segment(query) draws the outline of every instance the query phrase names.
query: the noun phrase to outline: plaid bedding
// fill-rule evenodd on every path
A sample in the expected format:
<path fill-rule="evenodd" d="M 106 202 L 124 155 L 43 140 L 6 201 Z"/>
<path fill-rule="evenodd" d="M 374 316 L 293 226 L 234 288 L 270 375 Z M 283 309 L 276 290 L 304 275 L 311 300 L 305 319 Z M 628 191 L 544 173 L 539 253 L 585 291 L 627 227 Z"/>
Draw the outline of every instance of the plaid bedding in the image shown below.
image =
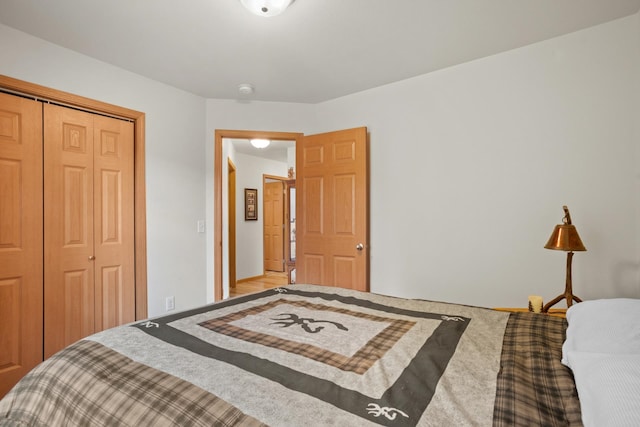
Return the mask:
<path fill-rule="evenodd" d="M 98 343 L 91 341 L 79 341 L 39 366 L 14 387 L 0 403 L 0 425 L 44 427 L 61 426 L 221 426 L 259 426 L 264 425 L 243 413 L 228 403 L 190 383 L 134 361 Z"/>
<path fill-rule="evenodd" d="M 510 316 L 505 333 L 494 413 L 494 426 L 581 426 L 581 417 L 580 406 L 574 381 L 570 369 L 560 363 L 567 324 L 565 319 L 528 313 L 514 313 Z"/>
<path fill-rule="evenodd" d="M 0 403 L 0 426 L 116 425 L 237 426 L 270 425 L 275 426 L 378 425 L 393 426 L 536 425 L 580 425 L 580 409 L 570 372 L 559 363 L 565 325 L 564 320 L 525 313 L 512 315 L 487 309 L 426 301 L 401 299 L 341 289 L 296 284 L 102 332 L 64 349 L 27 375 Z"/>

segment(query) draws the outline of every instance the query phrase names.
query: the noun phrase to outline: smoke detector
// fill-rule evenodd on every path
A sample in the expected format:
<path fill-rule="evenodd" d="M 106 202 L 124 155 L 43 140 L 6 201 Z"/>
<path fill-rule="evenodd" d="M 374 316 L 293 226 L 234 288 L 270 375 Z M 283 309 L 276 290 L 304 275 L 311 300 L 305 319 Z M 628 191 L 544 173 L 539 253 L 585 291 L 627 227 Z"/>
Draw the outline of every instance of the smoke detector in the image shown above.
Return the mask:
<path fill-rule="evenodd" d="M 238 87 L 238 92 L 242 95 L 249 95 L 253 94 L 254 90 L 254 89 L 253 85 L 249 84 L 240 84 Z"/>

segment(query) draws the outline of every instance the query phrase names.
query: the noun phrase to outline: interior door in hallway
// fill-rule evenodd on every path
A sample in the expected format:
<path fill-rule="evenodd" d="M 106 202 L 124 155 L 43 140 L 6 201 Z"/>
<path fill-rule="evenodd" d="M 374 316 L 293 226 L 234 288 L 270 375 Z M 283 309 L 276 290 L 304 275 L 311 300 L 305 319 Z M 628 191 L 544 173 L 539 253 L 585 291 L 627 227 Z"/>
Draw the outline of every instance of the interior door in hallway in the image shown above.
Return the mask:
<path fill-rule="evenodd" d="M 0 93 L 0 399 L 25 374 L 42 361 L 43 320 L 42 315 L 43 300 L 42 255 L 42 105 L 36 101 Z"/>
<path fill-rule="evenodd" d="M 264 229 L 264 269 L 270 271 L 284 272 L 284 185 L 282 181 L 264 183 L 263 215 Z"/>
<path fill-rule="evenodd" d="M 365 291 L 369 290 L 368 273 L 369 269 L 368 242 L 368 165 L 367 128 L 358 128 L 302 137 L 302 146 L 297 149 L 297 217 L 296 282 L 341 287 Z"/>
<path fill-rule="evenodd" d="M 133 127 L 129 122 L 47 104 L 45 108 L 44 149 L 44 253 L 45 265 L 44 308 L 45 330 L 44 355 L 48 357 L 65 346 L 83 337 L 106 328 L 135 320 L 133 201 Z"/>

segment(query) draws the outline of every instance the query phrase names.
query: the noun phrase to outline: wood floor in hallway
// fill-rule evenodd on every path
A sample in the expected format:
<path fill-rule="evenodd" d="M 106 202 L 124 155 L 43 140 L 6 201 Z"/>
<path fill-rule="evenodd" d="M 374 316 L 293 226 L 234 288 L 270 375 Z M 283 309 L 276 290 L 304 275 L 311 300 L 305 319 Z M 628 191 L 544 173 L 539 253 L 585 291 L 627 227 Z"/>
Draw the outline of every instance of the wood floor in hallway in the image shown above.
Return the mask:
<path fill-rule="evenodd" d="M 230 288 L 229 296 L 233 297 L 246 294 L 258 292 L 263 290 L 287 285 L 287 276 L 286 272 L 274 272 L 268 271 L 265 276 L 260 277 L 238 282 L 235 288 Z"/>

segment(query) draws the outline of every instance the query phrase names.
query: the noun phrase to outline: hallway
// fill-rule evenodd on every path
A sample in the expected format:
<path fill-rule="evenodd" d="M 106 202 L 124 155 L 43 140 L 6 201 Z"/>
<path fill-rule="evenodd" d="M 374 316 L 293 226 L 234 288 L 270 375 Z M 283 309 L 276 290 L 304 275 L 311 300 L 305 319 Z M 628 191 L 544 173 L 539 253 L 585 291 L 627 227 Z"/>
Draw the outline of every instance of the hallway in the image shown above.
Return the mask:
<path fill-rule="evenodd" d="M 229 297 L 233 297 L 246 294 L 258 292 L 267 289 L 275 288 L 281 286 L 285 286 L 287 283 L 287 276 L 286 272 L 277 272 L 267 271 L 265 276 L 244 281 L 240 281 L 237 283 L 235 288 L 230 288 Z"/>

